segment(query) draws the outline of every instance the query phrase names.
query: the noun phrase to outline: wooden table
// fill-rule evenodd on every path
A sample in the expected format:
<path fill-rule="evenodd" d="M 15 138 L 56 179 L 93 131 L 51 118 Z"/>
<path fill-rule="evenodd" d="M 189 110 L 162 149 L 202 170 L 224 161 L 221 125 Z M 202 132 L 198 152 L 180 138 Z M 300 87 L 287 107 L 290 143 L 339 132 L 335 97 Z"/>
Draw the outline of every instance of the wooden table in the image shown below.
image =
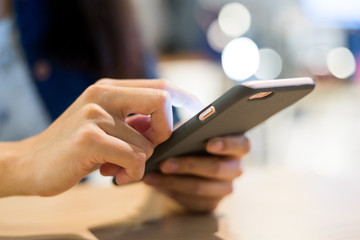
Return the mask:
<path fill-rule="evenodd" d="M 187 240 L 238 239 L 244 240 L 255 239 L 290 239 L 294 240 L 303 239 L 329 240 L 334 239 L 360 239 L 360 177 L 354 176 L 324 177 L 313 173 L 292 171 L 288 169 L 266 168 L 248 168 L 244 175 L 235 182 L 235 190 L 233 194 L 224 200 L 213 214 L 197 215 L 186 214 L 172 201 L 141 183 L 129 185 L 124 187 L 98 187 L 86 185 L 80 185 L 61 195 L 49 198 L 35 197 L 12 197 L 0 199 L 0 239 L 127 239 L 183 239 Z"/>

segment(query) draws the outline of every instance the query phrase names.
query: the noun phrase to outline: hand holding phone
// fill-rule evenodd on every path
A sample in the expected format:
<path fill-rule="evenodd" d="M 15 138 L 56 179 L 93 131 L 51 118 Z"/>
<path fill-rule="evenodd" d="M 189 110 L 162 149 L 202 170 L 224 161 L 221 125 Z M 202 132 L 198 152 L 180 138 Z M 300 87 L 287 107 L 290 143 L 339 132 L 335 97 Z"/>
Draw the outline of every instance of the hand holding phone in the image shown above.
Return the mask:
<path fill-rule="evenodd" d="M 313 90 L 315 86 L 315 82 L 310 78 L 296 78 L 292 79 L 273 80 L 263 81 L 254 81 L 246 82 L 241 85 L 237 85 L 233 87 L 173 132 L 172 136 L 166 141 L 158 146 L 146 164 L 146 172 L 150 172 L 157 171 L 161 162 L 169 157 L 198 154 L 206 154 L 205 147 L 206 141 L 214 137 L 239 134 L 244 134 L 244 133 L 283 109 L 299 100 Z"/>

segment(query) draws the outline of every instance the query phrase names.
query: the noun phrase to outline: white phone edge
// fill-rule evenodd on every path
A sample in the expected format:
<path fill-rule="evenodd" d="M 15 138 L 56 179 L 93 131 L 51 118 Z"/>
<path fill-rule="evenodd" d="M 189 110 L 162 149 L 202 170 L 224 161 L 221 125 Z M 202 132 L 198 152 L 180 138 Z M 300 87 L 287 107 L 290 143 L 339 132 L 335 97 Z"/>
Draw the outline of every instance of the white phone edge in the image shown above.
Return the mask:
<path fill-rule="evenodd" d="M 253 89 L 265 88 L 278 87 L 291 86 L 310 85 L 314 85 L 315 81 L 311 78 L 307 77 L 303 77 L 301 78 L 293 78 L 274 80 L 255 80 L 242 83 L 242 85 Z"/>

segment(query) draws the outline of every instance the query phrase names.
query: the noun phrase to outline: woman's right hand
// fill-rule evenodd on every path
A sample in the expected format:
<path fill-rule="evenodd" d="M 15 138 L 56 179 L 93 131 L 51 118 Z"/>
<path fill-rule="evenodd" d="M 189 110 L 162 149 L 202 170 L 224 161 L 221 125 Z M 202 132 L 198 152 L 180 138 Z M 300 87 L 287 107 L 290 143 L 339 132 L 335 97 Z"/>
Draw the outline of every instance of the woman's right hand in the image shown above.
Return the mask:
<path fill-rule="evenodd" d="M 191 101 L 192 97 L 178 90 L 161 80 L 114 80 L 104 79 L 89 87 L 50 127 L 40 134 L 17 143 L 16 160 L 9 163 L 7 169 L 13 170 L 8 177 L 11 181 L 10 186 L 13 192 L 9 194 L 3 193 L 0 188 L 0 195 L 37 195 L 48 196 L 61 193 L 71 188 L 94 169 L 99 167 L 103 175 L 116 176 L 117 184 L 123 184 L 138 181 L 143 177 L 146 160 L 150 157 L 155 146 L 164 141 L 172 134 L 172 115 L 171 96 Z M 129 120 L 129 114 L 139 114 Z"/>

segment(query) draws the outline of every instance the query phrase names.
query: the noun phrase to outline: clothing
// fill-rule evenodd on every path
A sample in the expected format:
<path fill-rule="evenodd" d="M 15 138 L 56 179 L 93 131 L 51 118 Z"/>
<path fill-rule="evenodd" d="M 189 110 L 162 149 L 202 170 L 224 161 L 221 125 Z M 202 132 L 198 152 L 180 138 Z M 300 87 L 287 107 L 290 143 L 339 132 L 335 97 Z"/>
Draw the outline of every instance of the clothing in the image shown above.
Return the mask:
<path fill-rule="evenodd" d="M 24 61 L 21 49 L 18 43 L 18 36 L 13 18 L 9 17 L 0 20 L 0 108 L 0 141 L 14 141 L 23 139 L 34 135 L 44 130 L 51 122 L 50 117 L 41 99 L 28 71 L 27 65 Z"/>
<path fill-rule="evenodd" d="M 60 116 L 62 112 L 70 106 L 76 99 L 88 86 L 96 81 L 96 77 L 92 76 L 88 73 L 65 67 L 58 63 L 56 63 L 45 55 L 40 49 L 41 42 L 47 31 L 49 14 L 48 9 L 48 0 L 33 0 L 29 1 L 19 0 L 14 0 L 14 8 L 16 15 L 16 20 L 20 35 L 20 40 L 32 77 L 41 97 L 47 108 L 50 115 L 53 120 Z M 45 80 L 36 74 L 35 70 L 39 64 L 45 64 L 49 70 Z"/>
<path fill-rule="evenodd" d="M 49 1 L 45 0 L 14 0 L 15 20 L 15 27 L 19 33 L 19 39 L 12 39 L 12 42 L 18 42 L 20 46 L 17 46 L 18 51 L 24 54 L 19 54 L 16 60 L 17 64 L 22 63 L 22 71 L 15 70 L 17 75 L 8 76 L 7 82 L 14 84 L 15 93 L 0 93 L 0 97 L 6 94 L 8 99 L 14 96 L 20 95 L 25 101 L 23 105 L 19 105 L 20 100 L 14 101 L 11 106 L 8 103 L 6 109 L 16 109 L 19 115 L 11 114 L 11 120 L 9 110 L 1 110 L 1 103 L 5 102 L 0 100 L 0 140 L 19 140 L 33 135 L 39 132 L 45 128 L 65 111 L 87 87 L 95 82 L 97 78 L 89 73 L 72 68 L 66 67 L 54 61 L 47 56 L 40 50 L 41 42 L 46 33 L 49 26 L 48 5 Z M 143 78 L 155 78 L 154 65 L 153 58 L 147 57 L 144 59 L 147 69 L 147 75 Z M 174 110 L 174 122 L 178 122 L 177 115 Z M 5 135 L 2 129 L 6 126 L 8 134 Z M 0 82 L 3 77 L 5 73 L 0 73 Z M 22 121 L 23 128 L 19 127 L 19 121 Z M 11 88 L 7 85 L 7 89 Z M 28 121 L 31 117 L 32 121 Z"/>

